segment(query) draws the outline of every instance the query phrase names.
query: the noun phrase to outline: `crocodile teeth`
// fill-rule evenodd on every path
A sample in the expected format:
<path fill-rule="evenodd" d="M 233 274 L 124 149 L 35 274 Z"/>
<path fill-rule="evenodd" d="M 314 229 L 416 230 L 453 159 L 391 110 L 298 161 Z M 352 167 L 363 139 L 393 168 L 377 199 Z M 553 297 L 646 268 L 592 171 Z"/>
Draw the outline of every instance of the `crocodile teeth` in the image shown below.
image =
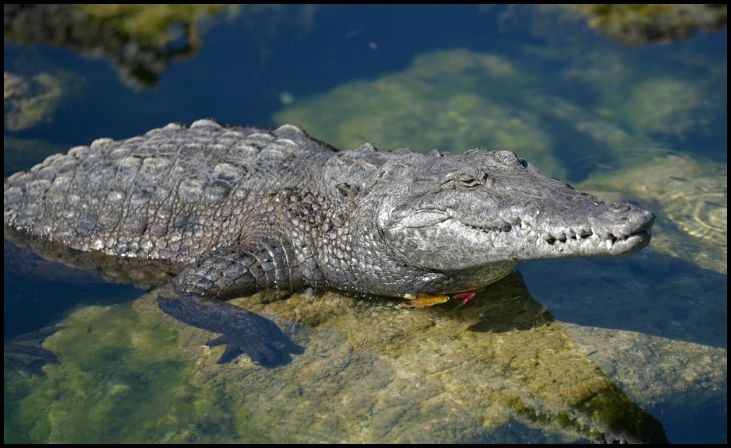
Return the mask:
<path fill-rule="evenodd" d="M 607 239 L 606 241 L 605 239 L 605 246 L 607 250 L 611 250 L 613 243 L 611 239 Z"/>

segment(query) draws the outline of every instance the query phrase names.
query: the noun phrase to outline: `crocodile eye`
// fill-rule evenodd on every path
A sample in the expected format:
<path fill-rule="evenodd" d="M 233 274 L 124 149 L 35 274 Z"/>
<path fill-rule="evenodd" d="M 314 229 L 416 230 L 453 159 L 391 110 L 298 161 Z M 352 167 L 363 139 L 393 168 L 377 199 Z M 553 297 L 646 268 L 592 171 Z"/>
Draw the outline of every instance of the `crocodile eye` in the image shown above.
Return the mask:
<path fill-rule="evenodd" d="M 469 188 L 476 187 L 482 184 L 481 180 L 472 175 L 466 174 L 462 174 L 457 177 L 456 181 L 458 185 L 462 187 Z"/>

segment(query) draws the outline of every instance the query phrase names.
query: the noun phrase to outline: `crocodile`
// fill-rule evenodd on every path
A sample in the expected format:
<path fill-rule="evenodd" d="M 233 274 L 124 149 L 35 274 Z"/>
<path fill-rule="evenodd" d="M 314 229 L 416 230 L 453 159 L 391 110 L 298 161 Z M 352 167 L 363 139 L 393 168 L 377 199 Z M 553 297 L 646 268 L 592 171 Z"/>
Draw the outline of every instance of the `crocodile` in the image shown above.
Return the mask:
<path fill-rule="evenodd" d="M 228 299 L 262 290 L 334 289 L 354 296 L 425 297 L 454 294 L 462 298 L 508 275 L 521 260 L 582 256 L 621 255 L 636 252 L 648 244 L 655 214 L 628 203 L 607 204 L 545 174 L 510 151 L 470 150 L 461 154 L 417 153 L 404 148 L 393 152 L 379 151 L 367 142 L 355 150 L 340 151 L 288 124 L 272 130 L 225 125 L 207 118 L 189 125 L 174 123 L 125 140 L 100 139 L 52 156 L 30 169 L 4 179 L 5 237 L 26 243 L 48 258 L 62 259 L 92 269 L 105 265 L 111 279 L 150 286 L 171 282 L 173 292 L 158 297 L 161 310 L 186 323 L 223 334 L 208 345 L 228 344 L 219 362 L 228 362 L 244 352 L 256 363 L 269 367 L 286 363 L 303 348 L 292 342 L 275 323 L 261 316 L 226 303 Z M 53 249 L 37 250 L 40 243 Z"/>

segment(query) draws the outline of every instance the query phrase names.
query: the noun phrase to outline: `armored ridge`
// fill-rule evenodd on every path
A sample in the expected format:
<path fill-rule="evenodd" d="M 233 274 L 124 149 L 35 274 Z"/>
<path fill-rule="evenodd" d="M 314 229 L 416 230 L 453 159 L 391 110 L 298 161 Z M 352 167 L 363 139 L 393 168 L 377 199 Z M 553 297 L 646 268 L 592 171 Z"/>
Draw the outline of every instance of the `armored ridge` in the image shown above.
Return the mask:
<path fill-rule="evenodd" d="M 100 251 L 114 256 L 162 259 L 189 262 L 217 246 L 220 241 L 235 241 L 247 223 L 257 210 L 247 210 L 253 204 L 265 204 L 270 190 L 265 184 L 276 184 L 285 188 L 298 185 L 302 179 L 296 175 L 299 168 L 318 165 L 314 159 L 328 158 L 332 150 L 307 137 L 295 127 L 283 127 L 272 133 L 251 128 L 227 128 L 208 120 L 199 120 L 189 128 L 176 124 L 153 130 L 142 136 L 120 141 L 99 138 L 89 146 L 75 147 L 66 154 L 53 155 L 27 172 L 16 174 L 5 180 L 5 225 L 40 237 L 58 241 L 81 251 Z"/>
<path fill-rule="evenodd" d="M 184 267 L 172 283 L 179 299 L 161 300 L 162 309 L 193 325 L 202 326 L 210 306 L 202 307 L 200 297 L 228 298 L 266 288 L 291 290 L 307 285 L 360 294 L 411 297 L 474 291 L 507 275 L 519 260 L 588 255 L 621 255 L 641 249 L 649 242 L 654 215 L 629 204 L 606 204 L 544 174 L 509 151 L 472 150 L 459 155 L 378 152 L 368 143 L 353 151 L 337 151 L 289 124 L 271 131 L 247 127 L 231 127 L 202 119 L 187 127 L 175 123 L 126 140 L 98 139 L 88 147 L 75 147 L 66 154 L 51 156 L 28 172 L 17 173 L 5 180 L 5 228 L 86 254 L 127 260 L 131 271 L 154 259 Z M 242 350 L 264 363 L 277 357 L 265 341 L 281 341 L 281 335 L 272 336 L 271 322 L 249 313 L 220 331 L 227 332 L 229 348 L 223 358 L 230 359 Z M 244 346 L 247 338 L 260 346 L 254 350 Z M 243 327 L 232 342 L 233 327 Z"/>

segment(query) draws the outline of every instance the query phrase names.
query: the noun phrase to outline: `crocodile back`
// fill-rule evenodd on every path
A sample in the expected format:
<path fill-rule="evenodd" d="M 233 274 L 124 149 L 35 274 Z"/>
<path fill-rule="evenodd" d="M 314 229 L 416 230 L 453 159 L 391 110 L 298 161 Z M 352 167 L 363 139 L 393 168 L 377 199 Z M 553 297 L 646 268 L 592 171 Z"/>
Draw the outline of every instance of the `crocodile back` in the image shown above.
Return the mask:
<path fill-rule="evenodd" d="M 286 125 L 272 131 L 249 127 L 228 127 L 210 120 L 198 120 L 190 126 L 172 124 L 126 140 L 97 139 L 89 146 L 76 147 L 63 154 L 52 155 L 28 171 L 15 174 L 6 179 L 4 190 L 4 226 L 35 236 L 62 243 L 74 249 L 101 252 L 110 255 L 168 260 L 186 263 L 219 246 L 232 243 L 250 228 L 274 221 L 281 215 L 268 200 L 271 192 L 309 182 L 335 150 L 323 143 L 311 138 L 296 126 Z"/>

